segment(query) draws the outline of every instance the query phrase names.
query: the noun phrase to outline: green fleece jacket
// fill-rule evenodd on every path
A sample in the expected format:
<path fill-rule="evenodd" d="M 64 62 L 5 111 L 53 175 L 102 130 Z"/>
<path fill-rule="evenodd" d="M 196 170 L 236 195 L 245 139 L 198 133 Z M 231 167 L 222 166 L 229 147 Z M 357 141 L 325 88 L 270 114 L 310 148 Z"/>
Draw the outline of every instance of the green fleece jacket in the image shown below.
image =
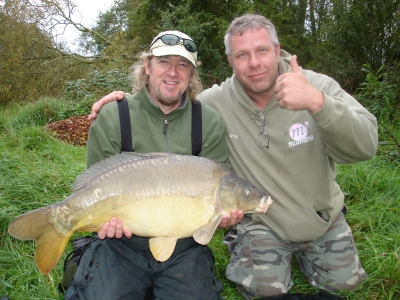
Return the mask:
<path fill-rule="evenodd" d="M 265 118 L 265 126 L 269 139 L 269 148 L 261 147 L 258 136 L 261 130 L 251 117 L 256 115 L 259 110 L 247 95 L 234 75 L 220 86 L 215 85 L 199 95 L 199 99 L 216 109 L 221 115 L 226 124 L 229 153 L 228 161 L 237 175 L 249 181 L 270 194 L 274 202 L 266 214 L 252 214 L 253 220 L 261 222 L 267 226 L 282 240 L 298 242 L 313 240 L 323 235 L 344 207 L 344 195 L 336 181 L 335 163 L 344 164 L 366 160 L 372 158 L 376 152 L 378 141 L 376 118 L 341 88 L 337 82 L 327 76 L 307 70 L 302 71 L 311 84 L 324 93 L 324 106 L 316 113 L 312 114 L 305 110 L 291 110 L 280 107 L 274 95 L 266 108 L 262 110 Z M 290 61 L 291 55 L 282 50 L 279 66 L 280 74 L 291 72 Z"/>
<path fill-rule="evenodd" d="M 187 95 L 182 101 L 180 107 L 167 115 L 162 112 L 158 106 L 153 103 L 149 95 L 147 89 L 142 89 L 139 93 L 128 96 L 128 102 L 131 122 L 132 138 L 132 144 L 134 151 L 139 153 L 158 152 L 169 152 L 190 155 L 192 151 L 191 133 L 192 103 Z M 121 134 L 118 107 L 116 102 L 112 102 L 103 107 L 97 117 L 91 125 L 88 138 L 87 163 L 88 167 L 99 161 L 115 154 L 120 153 L 121 149 Z M 220 116 L 215 110 L 206 104 L 202 102 L 202 147 L 199 156 L 205 157 L 223 163 L 227 160 L 228 153 L 225 136 L 225 125 Z"/>

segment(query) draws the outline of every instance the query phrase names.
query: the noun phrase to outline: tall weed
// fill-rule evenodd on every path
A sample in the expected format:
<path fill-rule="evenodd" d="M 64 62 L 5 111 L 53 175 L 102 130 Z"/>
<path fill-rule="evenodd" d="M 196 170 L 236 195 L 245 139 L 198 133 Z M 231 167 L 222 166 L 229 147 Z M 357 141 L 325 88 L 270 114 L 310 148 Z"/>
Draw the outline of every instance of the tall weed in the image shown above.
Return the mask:
<path fill-rule="evenodd" d="M 72 101 L 64 98 L 60 98 L 56 100 L 53 98 L 42 98 L 35 102 L 29 103 L 20 103 L 11 105 L 6 109 L 10 113 L 15 117 L 11 120 L 8 120 L 10 128 L 10 130 L 20 131 L 24 128 L 35 127 L 40 127 L 52 122 L 66 119 L 70 117 L 89 114 L 94 100 L 93 98 L 87 97 L 81 100 Z M 5 129 L 6 123 L 6 119 L 0 117 L 0 132 Z"/>
<path fill-rule="evenodd" d="M 384 65 L 375 73 L 370 66 L 364 65 L 363 70 L 366 74 L 366 78 L 359 89 L 355 97 L 360 103 L 376 116 L 378 122 L 379 138 L 379 142 L 382 147 L 379 148 L 379 153 L 384 155 L 389 160 L 400 163 L 400 137 L 398 129 L 400 125 L 400 110 L 399 87 L 392 83 L 394 78 L 389 78 L 395 73 L 385 72 Z"/>
<path fill-rule="evenodd" d="M 397 99 L 396 86 L 390 82 L 388 78 L 389 74 L 384 71 L 384 65 L 375 73 L 369 65 L 364 65 L 362 69 L 366 74 L 366 78 L 355 96 L 369 111 L 375 115 L 380 122 L 386 122 L 396 117 L 399 117 L 399 111 L 396 109 L 400 103 L 400 99 Z"/>

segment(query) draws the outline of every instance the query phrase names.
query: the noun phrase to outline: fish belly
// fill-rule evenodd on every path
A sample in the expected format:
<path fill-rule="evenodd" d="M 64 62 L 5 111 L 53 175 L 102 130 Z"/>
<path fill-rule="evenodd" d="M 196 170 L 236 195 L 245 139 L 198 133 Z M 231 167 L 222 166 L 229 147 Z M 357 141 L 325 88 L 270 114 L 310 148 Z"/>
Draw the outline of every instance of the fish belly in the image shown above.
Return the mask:
<path fill-rule="evenodd" d="M 115 215 L 123 220 L 124 227 L 130 230 L 133 234 L 144 237 L 167 237 L 171 236 L 179 238 L 192 237 L 194 230 L 208 223 L 211 218 L 216 214 L 216 208 L 213 200 L 205 198 L 201 199 L 194 197 L 193 198 L 168 196 L 161 199 L 157 198 L 150 198 L 135 200 L 131 202 L 132 204 L 125 207 L 114 207 Z"/>

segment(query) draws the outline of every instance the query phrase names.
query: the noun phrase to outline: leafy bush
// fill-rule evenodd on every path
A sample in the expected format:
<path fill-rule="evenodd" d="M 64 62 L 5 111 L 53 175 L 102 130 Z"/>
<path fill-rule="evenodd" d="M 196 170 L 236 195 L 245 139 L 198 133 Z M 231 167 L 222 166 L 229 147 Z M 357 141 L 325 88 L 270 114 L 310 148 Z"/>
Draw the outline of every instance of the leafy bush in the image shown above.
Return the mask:
<path fill-rule="evenodd" d="M 83 79 L 79 79 L 75 81 L 71 81 L 67 83 L 64 90 L 63 95 L 67 100 L 84 100 L 87 98 L 94 99 L 98 99 L 107 94 L 115 90 L 119 90 L 130 91 L 131 87 L 129 76 L 126 70 L 118 69 L 112 69 L 108 71 L 99 71 L 97 70 L 90 72 L 88 78 Z"/>
<path fill-rule="evenodd" d="M 375 73 L 369 65 L 364 65 L 362 69 L 366 74 L 366 78 L 358 90 L 359 91 L 355 96 L 369 111 L 375 115 L 380 122 L 386 122 L 394 118 L 398 112 L 396 108 L 400 100 L 396 98 L 396 88 L 388 79 L 388 73 L 384 72 L 384 65 Z"/>
<path fill-rule="evenodd" d="M 68 100 L 65 101 L 65 105 L 63 109 L 58 113 L 58 120 L 61 120 L 66 119 L 70 117 L 84 115 L 89 114 L 91 110 L 91 108 L 93 104 L 98 98 L 96 98 L 87 96 L 83 98 L 84 99 L 74 101 Z"/>
<path fill-rule="evenodd" d="M 380 146 L 377 152 L 393 162 L 400 162 L 400 137 L 397 130 L 399 123 L 399 108 L 400 102 L 398 90 L 396 90 L 396 86 L 390 78 L 390 73 L 384 71 L 384 65 L 375 73 L 369 65 L 364 65 L 363 71 L 367 73 L 365 81 L 361 85 L 355 98 L 377 117 L 378 121 Z"/>

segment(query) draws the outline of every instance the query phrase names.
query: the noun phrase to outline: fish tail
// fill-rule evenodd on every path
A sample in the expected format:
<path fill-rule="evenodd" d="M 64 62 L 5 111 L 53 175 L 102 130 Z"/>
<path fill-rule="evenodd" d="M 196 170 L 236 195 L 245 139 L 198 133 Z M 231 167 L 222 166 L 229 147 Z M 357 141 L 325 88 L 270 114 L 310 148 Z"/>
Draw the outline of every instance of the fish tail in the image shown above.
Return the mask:
<path fill-rule="evenodd" d="M 55 229 L 53 224 L 49 221 L 49 217 L 52 207 L 46 207 L 26 213 L 18 217 L 9 224 L 8 231 L 11 236 L 21 240 L 37 240 L 36 245 L 36 264 L 40 272 L 44 274 L 50 273 L 57 264 L 66 247 L 67 244 L 72 234 L 62 234 Z"/>

